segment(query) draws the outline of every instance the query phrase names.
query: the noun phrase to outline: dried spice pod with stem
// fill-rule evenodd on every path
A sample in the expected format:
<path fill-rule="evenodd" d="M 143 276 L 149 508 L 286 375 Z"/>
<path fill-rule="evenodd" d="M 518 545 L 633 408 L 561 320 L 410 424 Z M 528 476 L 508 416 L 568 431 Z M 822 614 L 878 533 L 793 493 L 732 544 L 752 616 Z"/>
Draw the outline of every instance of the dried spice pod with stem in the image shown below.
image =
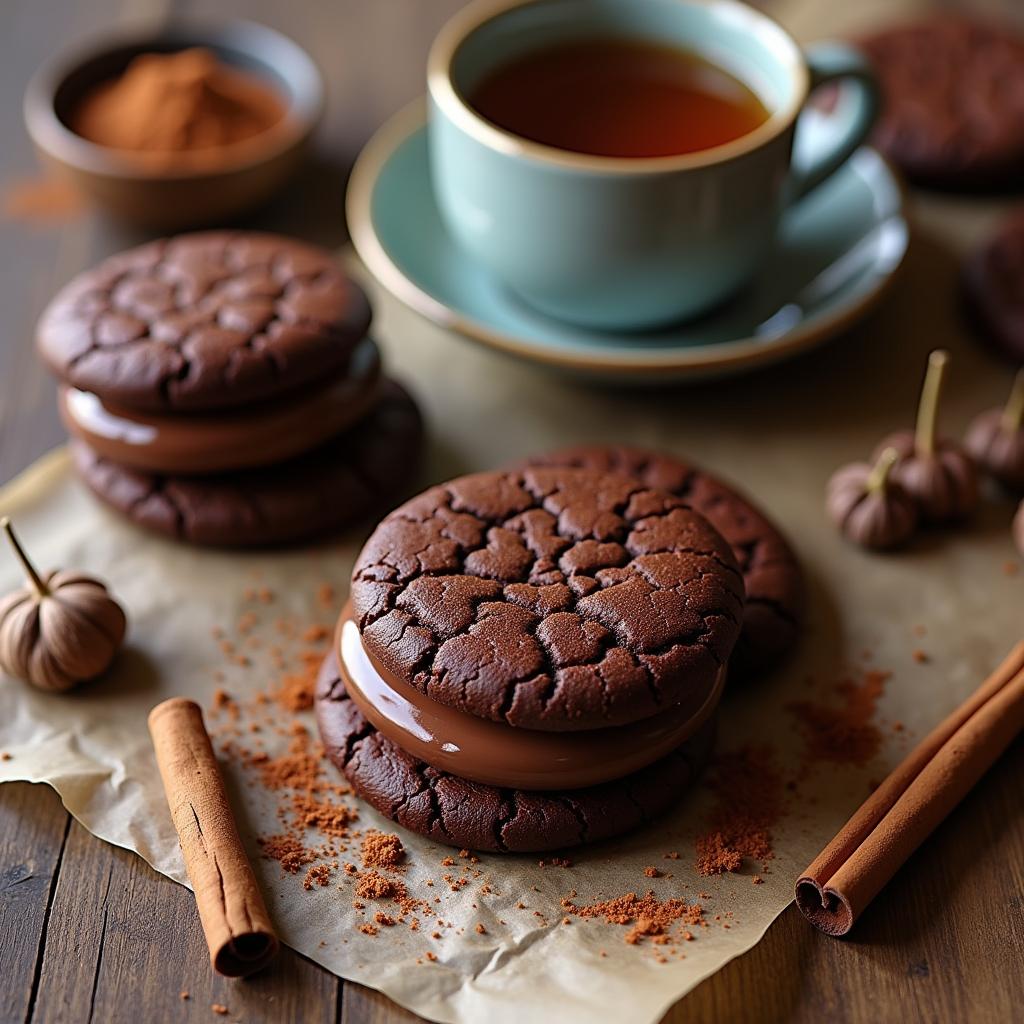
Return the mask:
<path fill-rule="evenodd" d="M 913 534 L 919 519 L 917 504 L 892 477 L 892 470 L 900 458 L 895 448 L 891 447 L 883 450 L 873 466 L 866 463 L 854 463 L 838 469 L 827 484 L 826 509 L 830 517 L 849 540 L 861 546 L 874 549 L 893 548 L 907 541 Z"/>
<path fill-rule="evenodd" d="M 972 421 L 965 438 L 965 448 L 981 468 L 1011 491 L 1024 492 L 1024 368 L 1017 373 L 1008 399 L 1004 407 L 991 409 L 980 414 Z"/>
<path fill-rule="evenodd" d="M 123 639 L 126 628 L 126 619 L 123 611 L 102 582 L 75 571 L 59 571 L 40 576 L 18 541 L 9 520 L 5 516 L 0 525 L 25 572 L 27 586 L 0 599 L 0 669 L 45 690 L 63 691 L 100 674 L 109 666 Z"/>
<path fill-rule="evenodd" d="M 945 350 L 934 350 L 929 357 L 927 371 L 920 398 L 915 429 L 896 432 L 885 438 L 876 449 L 875 459 L 887 448 L 895 448 L 899 457 L 891 475 L 916 502 L 923 520 L 935 524 L 963 520 L 973 512 L 978 502 L 977 472 L 972 459 L 955 441 L 937 437 L 937 416 L 943 383 L 949 358 Z"/>

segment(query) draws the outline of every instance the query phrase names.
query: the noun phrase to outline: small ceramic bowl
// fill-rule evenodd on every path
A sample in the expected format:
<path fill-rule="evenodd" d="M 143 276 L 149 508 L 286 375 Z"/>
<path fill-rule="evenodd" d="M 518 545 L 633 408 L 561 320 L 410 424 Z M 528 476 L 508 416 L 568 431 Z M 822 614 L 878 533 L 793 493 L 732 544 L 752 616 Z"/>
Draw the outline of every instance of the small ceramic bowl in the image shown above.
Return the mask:
<path fill-rule="evenodd" d="M 323 110 L 324 90 L 321 75 L 309 55 L 290 39 L 271 29 L 253 23 L 240 21 L 215 24 L 176 24 L 145 33 L 106 39 L 59 55 L 37 71 L 25 91 L 24 114 L 28 132 L 47 168 L 69 179 L 97 205 L 124 220 L 162 230 L 209 225 L 223 221 L 269 198 L 295 169 Z M 261 134 L 219 149 L 215 155 L 201 161 L 186 153 L 181 161 L 166 158 L 156 162 L 141 154 L 100 146 L 81 137 L 68 128 L 68 116 L 85 92 L 122 72 L 134 57 L 144 53 L 172 52 L 198 46 L 211 50 L 223 62 L 256 75 L 280 94 L 287 110 L 279 123 Z"/>

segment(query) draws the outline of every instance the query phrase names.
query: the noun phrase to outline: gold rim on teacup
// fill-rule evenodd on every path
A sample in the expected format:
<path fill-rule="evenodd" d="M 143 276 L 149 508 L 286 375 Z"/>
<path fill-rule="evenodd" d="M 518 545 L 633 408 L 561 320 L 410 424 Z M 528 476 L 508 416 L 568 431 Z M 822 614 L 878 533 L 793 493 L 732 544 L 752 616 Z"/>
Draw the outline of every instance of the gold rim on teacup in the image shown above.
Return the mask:
<path fill-rule="evenodd" d="M 438 107 L 453 123 L 485 145 L 497 151 L 554 165 L 599 173 L 623 174 L 656 173 L 704 167 L 728 162 L 757 149 L 790 127 L 804 106 L 810 89 L 810 71 L 801 49 L 785 31 L 769 17 L 737 0 L 676 0 L 681 7 L 715 7 L 729 12 L 730 17 L 743 20 L 778 53 L 796 83 L 791 98 L 754 130 L 729 142 L 700 151 L 677 155 L 650 157 L 611 157 L 572 152 L 532 141 L 502 128 L 477 113 L 452 79 L 452 65 L 460 48 L 477 29 L 513 10 L 550 3 L 552 0 L 477 0 L 451 18 L 435 39 L 428 56 L 427 77 L 429 94 Z"/>

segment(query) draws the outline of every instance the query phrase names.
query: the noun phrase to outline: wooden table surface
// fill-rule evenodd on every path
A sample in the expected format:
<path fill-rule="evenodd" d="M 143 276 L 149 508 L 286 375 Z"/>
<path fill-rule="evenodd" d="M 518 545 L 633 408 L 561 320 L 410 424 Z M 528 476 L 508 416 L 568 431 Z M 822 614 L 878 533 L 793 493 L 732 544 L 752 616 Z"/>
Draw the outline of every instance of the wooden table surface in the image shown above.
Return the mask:
<path fill-rule="evenodd" d="M 135 855 L 102 843 L 73 821 L 48 787 L 14 783 L 0 788 L 0 1021 L 210 1021 L 212 1003 L 226 1004 L 234 1021 L 410 1022 L 414 1017 L 362 986 L 347 984 L 287 949 L 271 972 L 236 984 L 211 976 L 191 893 L 157 874 Z M 1006 1021 L 1022 1019 L 1024 1000 L 1024 817 L 1021 813 L 1024 744 L 1017 744 L 899 875 L 847 941 L 828 940 L 807 926 L 792 907 L 779 917 L 760 944 L 701 985 L 670 1012 L 667 1021 Z M 4 0 L 0 51 L 0 186 L 37 172 L 21 123 L 20 97 L 32 69 L 55 49 L 88 33 L 145 16 L 156 19 L 198 11 L 248 16 L 287 31 L 315 55 L 329 82 L 329 111 L 316 156 L 290 193 L 246 223 L 335 246 L 346 239 L 342 213 L 345 174 L 359 148 L 384 118 L 422 90 L 424 58 L 433 33 L 462 0 L 222 0 L 217 5 L 179 0 Z M 46 226 L 4 222 L 0 234 L 0 307 L 6 327 L 0 345 L 0 482 L 8 479 L 63 438 L 54 407 L 53 385 L 36 360 L 32 344 L 34 322 L 54 288 L 99 258 L 145 237 L 91 216 Z M 1008 12 L 1018 0 L 1001 0 Z"/>

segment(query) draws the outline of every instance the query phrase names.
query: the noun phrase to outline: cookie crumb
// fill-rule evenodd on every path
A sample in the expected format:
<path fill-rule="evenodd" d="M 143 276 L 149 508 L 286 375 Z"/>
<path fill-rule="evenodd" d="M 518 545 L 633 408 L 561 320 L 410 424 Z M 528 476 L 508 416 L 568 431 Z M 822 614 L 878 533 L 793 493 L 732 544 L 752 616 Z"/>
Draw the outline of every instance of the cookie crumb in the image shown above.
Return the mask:
<path fill-rule="evenodd" d="M 657 878 L 661 877 L 662 873 L 659 869 L 653 866 L 648 866 L 643 869 L 644 876 L 648 878 Z"/>
<path fill-rule="evenodd" d="M 222 1004 L 216 1003 L 211 1004 L 211 1009 L 214 1014 L 225 1016 L 229 1013 L 228 1007 Z"/>
<path fill-rule="evenodd" d="M 475 926 L 475 930 L 477 934 L 484 935 L 488 934 L 487 930 L 483 924 L 478 922 Z"/>

